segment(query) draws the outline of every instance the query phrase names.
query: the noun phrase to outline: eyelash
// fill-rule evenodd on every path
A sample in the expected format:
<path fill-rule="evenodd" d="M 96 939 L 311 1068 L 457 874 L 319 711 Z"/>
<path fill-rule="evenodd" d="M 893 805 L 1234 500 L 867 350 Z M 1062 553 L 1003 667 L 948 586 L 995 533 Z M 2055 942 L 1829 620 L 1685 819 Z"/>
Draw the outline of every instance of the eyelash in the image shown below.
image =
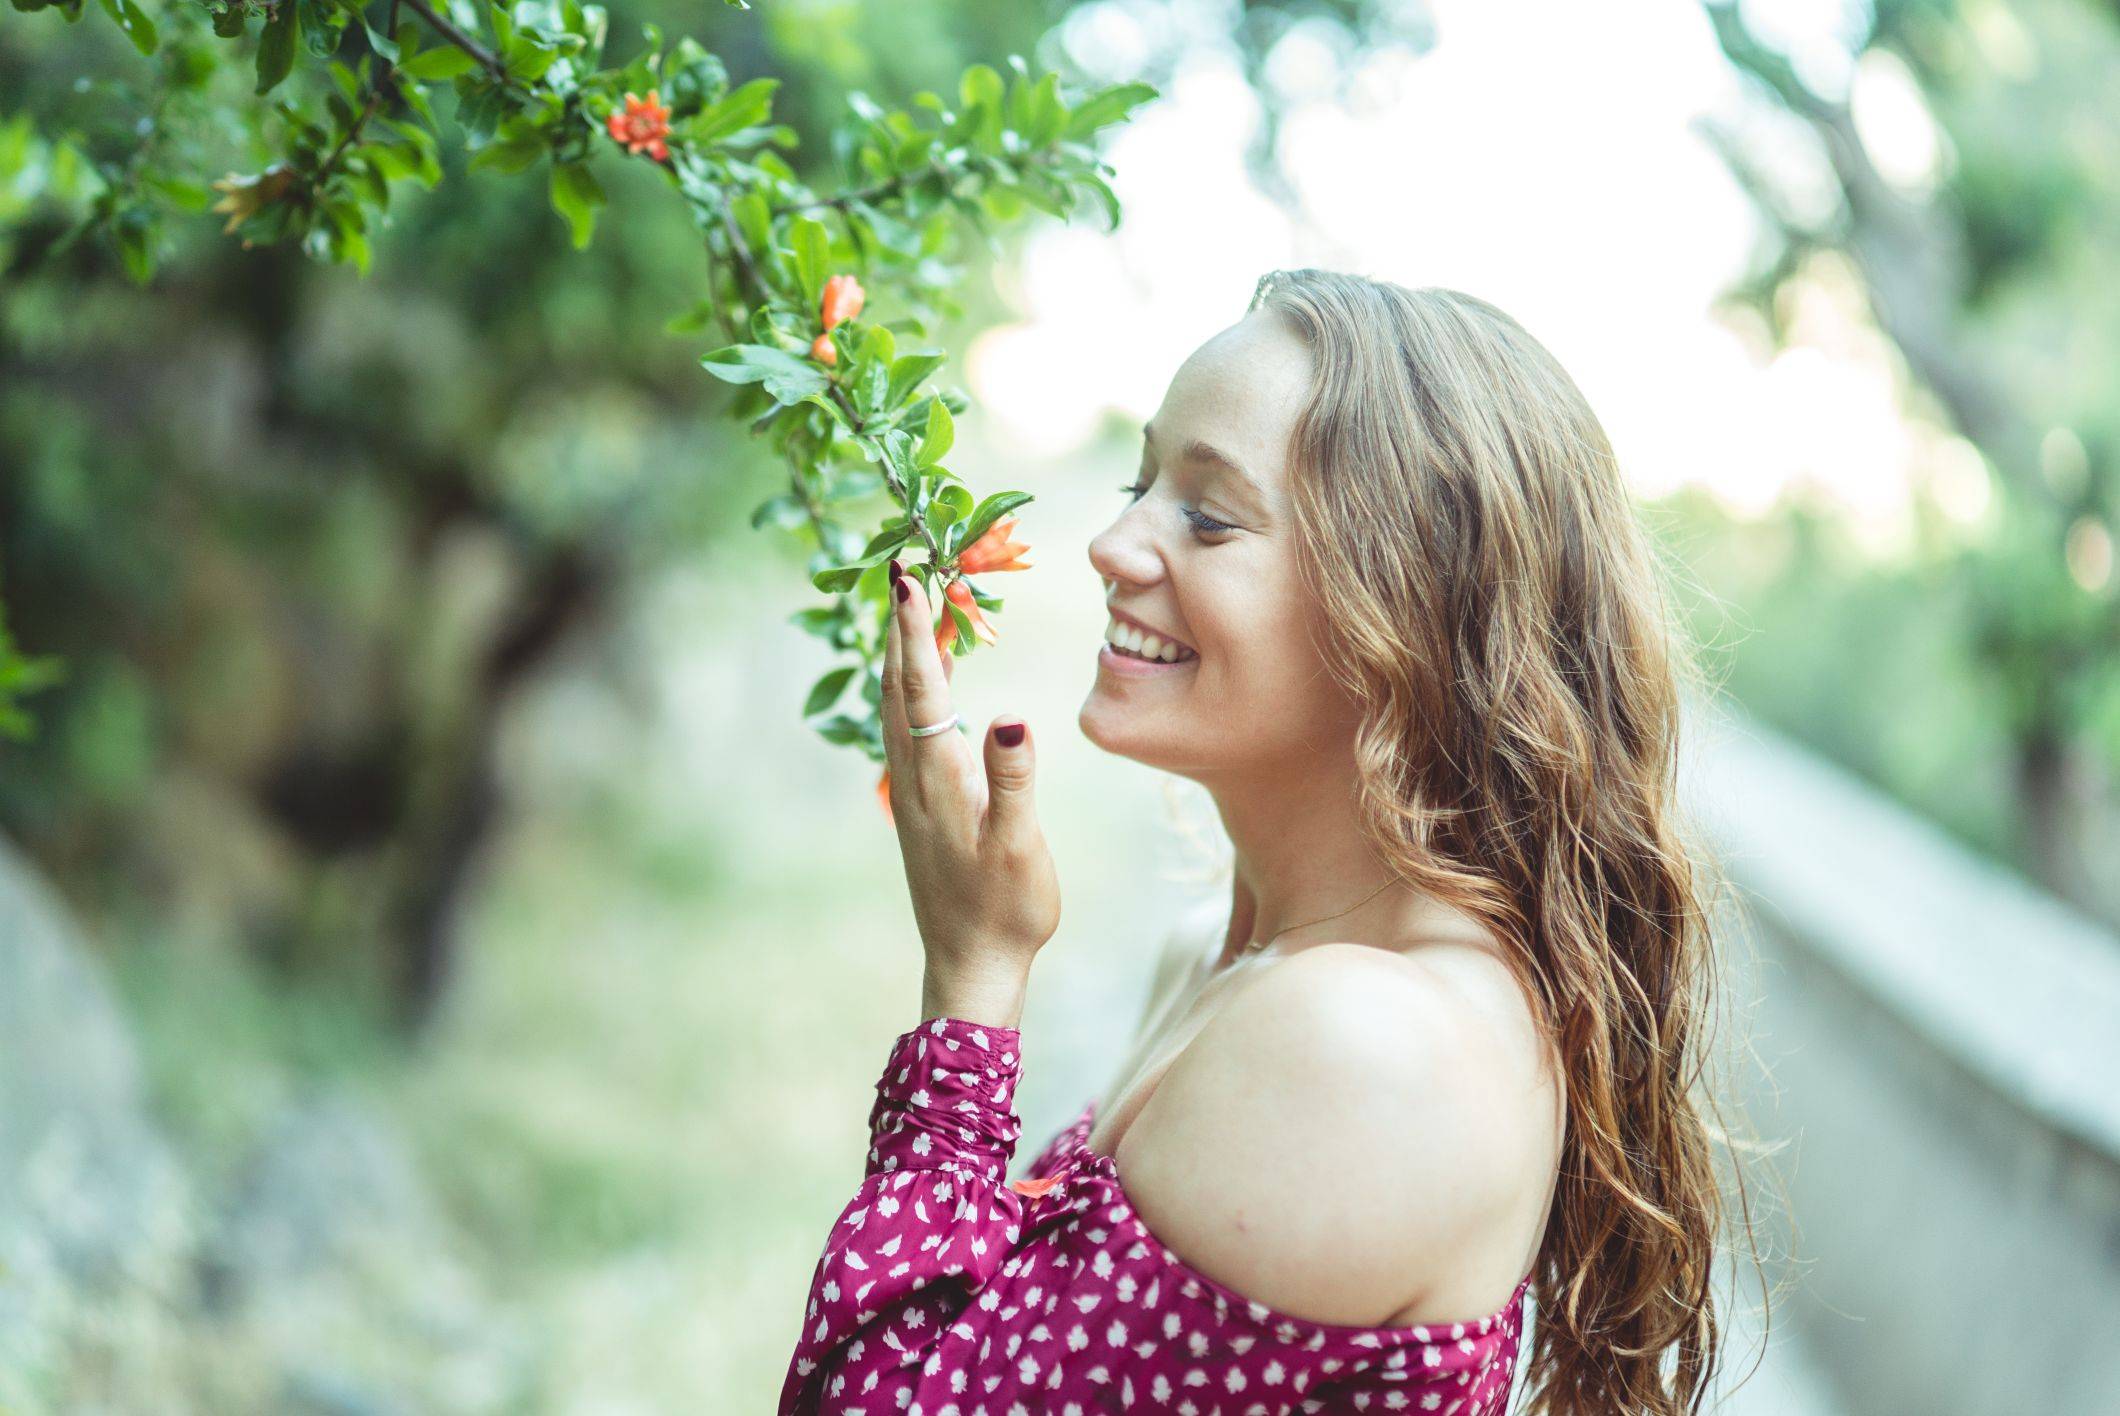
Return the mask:
<path fill-rule="evenodd" d="M 1189 507 L 1180 507 L 1183 513 L 1201 533 L 1214 534 L 1236 529 L 1233 525 L 1211 518 Z M 1122 485 L 1119 489 L 1136 501 L 1147 489 L 1146 484 L 1138 483 Z"/>

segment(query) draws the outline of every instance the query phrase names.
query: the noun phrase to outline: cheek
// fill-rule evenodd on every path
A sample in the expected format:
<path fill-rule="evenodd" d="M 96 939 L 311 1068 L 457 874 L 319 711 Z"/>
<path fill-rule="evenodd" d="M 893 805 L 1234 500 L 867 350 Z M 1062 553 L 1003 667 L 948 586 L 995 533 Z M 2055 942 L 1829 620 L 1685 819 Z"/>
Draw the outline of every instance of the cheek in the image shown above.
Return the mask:
<path fill-rule="evenodd" d="M 1311 695 L 1301 687 L 1323 669 L 1309 623 L 1285 597 L 1265 592 L 1255 583 L 1236 588 L 1217 605 L 1211 628 L 1201 629 L 1203 656 L 1210 652 L 1228 687 L 1280 696 L 1295 695 L 1306 701 Z"/>

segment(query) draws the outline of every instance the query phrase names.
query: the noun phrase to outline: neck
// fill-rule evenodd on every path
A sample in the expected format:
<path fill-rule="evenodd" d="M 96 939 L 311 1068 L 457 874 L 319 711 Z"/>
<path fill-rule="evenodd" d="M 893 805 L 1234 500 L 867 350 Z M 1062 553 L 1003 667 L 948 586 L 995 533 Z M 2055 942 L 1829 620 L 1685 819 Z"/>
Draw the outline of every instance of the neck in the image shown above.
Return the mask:
<path fill-rule="evenodd" d="M 1207 783 L 1234 849 L 1233 908 L 1223 952 L 1224 961 L 1243 953 L 1247 944 L 1293 930 L 1289 943 L 1352 938 L 1348 931 L 1398 919 L 1415 898 L 1410 886 L 1390 881 L 1393 873 L 1362 833 L 1354 804 L 1356 781 L 1351 759 L 1334 765 L 1321 758 L 1298 772 L 1278 771 L 1269 778 Z"/>

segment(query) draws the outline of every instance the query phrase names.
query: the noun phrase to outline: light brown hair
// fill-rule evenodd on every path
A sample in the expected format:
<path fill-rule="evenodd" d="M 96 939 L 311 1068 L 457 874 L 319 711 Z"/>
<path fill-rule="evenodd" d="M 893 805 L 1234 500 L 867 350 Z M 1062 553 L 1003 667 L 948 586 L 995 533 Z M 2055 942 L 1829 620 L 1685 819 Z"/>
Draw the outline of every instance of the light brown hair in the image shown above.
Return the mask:
<path fill-rule="evenodd" d="M 1549 351 L 1499 308 L 1470 295 L 1306 268 L 1262 277 L 1250 304 L 1287 320 L 1313 354 L 1313 389 L 1293 431 L 1288 461 L 1303 575 L 1328 625 L 1327 664 L 1361 709 L 1356 750 L 1363 829 L 1410 886 L 1465 910 L 1490 927 L 1561 1061 L 1568 1123 L 1558 1183 L 1533 1283 L 1538 1319 L 1523 1364 L 1527 1411 L 1566 1416 L 1699 1410 L 1726 1338 L 1710 1282 L 1725 1211 L 1712 1142 L 1726 1134 L 1702 1116 L 1703 1025 L 1718 986 L 1713 863 L 1681 829 L 1676 787 L 1682 684 L 1704 686 L 1667 591 L 1668 568 L 1638 519 L 1607 437 L 1581 392 Z"/>

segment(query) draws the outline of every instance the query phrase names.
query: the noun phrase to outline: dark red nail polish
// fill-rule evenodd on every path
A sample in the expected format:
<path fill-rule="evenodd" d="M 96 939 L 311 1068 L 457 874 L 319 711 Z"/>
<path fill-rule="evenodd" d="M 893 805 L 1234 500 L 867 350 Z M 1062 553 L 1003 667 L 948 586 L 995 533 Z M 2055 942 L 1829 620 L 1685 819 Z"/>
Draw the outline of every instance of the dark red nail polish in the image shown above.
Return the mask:
<path fill-rule="evenodd" d="M 998 726 L 995 733 L 997 739 L 1003 746 L 1012 748 L 1021 744 L 1025 734 L 1025 725 L 1021 723 L 1011 723 Z"/>
<path fill-rule="evenodd" d="M 894 583 L 902 576 L 902 568 L 897 558 L 892 558 L 889 562 L 889 571 L 891 579 Z"/>
<path fill-rule="evenodd" d="M 910 595 L 910 586 L 902 577 L 894 581 L 898 600 L 902 603 L 908 600 Z"/>

